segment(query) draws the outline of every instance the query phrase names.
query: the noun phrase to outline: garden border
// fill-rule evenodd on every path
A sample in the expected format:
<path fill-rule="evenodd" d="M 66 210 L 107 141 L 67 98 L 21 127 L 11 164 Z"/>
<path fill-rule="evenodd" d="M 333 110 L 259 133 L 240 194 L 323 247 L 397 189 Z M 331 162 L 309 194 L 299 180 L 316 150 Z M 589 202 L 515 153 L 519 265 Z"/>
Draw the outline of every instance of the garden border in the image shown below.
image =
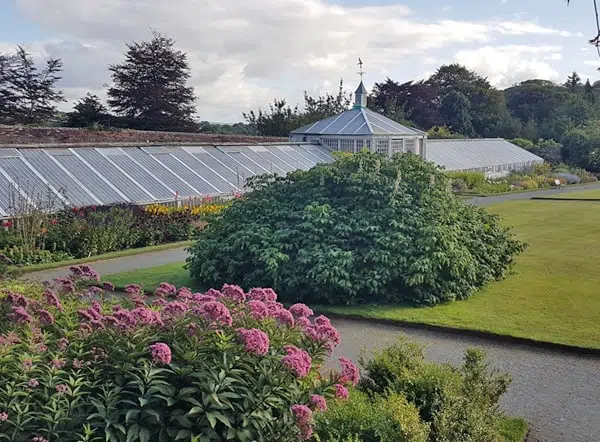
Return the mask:
<path fill-rule="evenodd" d="M 316 308 L 313 308 L 316 314 L 325 314 L 331 319 L 343 319 L 374 324 L 382 324 L 408 328 L 413 329 L 447 333 L 460 336 L 479 338 L 505 344 L 520 345 L 536 349 L 547 350 L 569 354 L 574 354 L 586 356 L 600 357 L 600 348 L 592 348 L 566 344 L 555 343 L 533 339 L 473 329 L 464 329 L 440 325 L 436 325 L 419 322 L 414 322 L 402 320 L 381 318 L 383 319 L 369 318 L 354 314 L 350 314 L 346 315 Z"/>
<path fill-rule="evenodd" d="M 155 252 L 183 247 L 193 244 L 194 240 L 181 241 L 137 248 L 131 248 L 97 255 L 93 255 L 85 258 L 74 259 L 26 266 L 9 266 L 8 272 L 15 276 L 48 270 L 88 263 L 100 262 L 109 260 Z"/>

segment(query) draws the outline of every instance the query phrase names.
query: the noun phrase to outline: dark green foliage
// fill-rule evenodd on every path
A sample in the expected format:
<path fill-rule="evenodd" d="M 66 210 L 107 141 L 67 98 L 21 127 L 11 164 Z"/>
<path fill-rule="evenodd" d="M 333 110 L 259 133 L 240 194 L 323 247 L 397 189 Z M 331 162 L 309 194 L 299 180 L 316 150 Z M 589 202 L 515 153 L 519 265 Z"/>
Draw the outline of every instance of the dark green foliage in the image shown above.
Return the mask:
<path fill-rule="evenodd" d="M 0 53 L 0 123 L 9 124 L 40 124 L 51 118 L 55 112 L 57 103 L 64 100 L 62 92 L 55 90 L 56 84 L 61 78 L 62 60 L 51 58 L 47 60 L 43 69 L 39 70 L 30 54 L 22 46 L 18 46 L 15 54 L 5 55 Z"/>
<path fill-rule="evenodd" d="M 367 395 L 358 391 L 352 391 L 348 401 L 330 401 L 328 412 L 317 416 L 316 427 L 317 440 L 330 442 L 344 440 L 349 436 L 355 436 L 360 442 L 424 442 L 428 441 L 429 426 L 421 421 L 417 408 L 402 395 L 397 393 L 392 393 L 388 396 L 378 396 L 371 398 Z"/>
<path fill-rule="evenodd" d="M 449 365 L 426 362 L 420 345 L 406 342 L 402 338 L 398 343 L 375 354 L 371 360 L 361 362 L 367 373 L 359 385 L 360 389 L 372 396 L 387 395 L 392 392 L 404 395 L 410 403 L 415 404 L 423 421 L 430 424 L 429 441 L 434 442 L 444 441 L 449 442 L 459 441 L 486 442 L 499 440 L 502 429 L 502 414 L 499 409 L 498 403 L 510 383 L 510 378 L 491 370 L 485 361 L 485 354 L 478 350 L 472 349 L 466 351 L 463 366 L 458 369 Z"/>
<path fill-rule="evenodd" d="M 72 127 L 109 127 L 111 124 L 111 117 L 108 113 L 106 108 L 96 95 L 88 93 L 85 97 L 81 98 L 74 106 L 74 111 L 69 113 L 68 114 L 65 126 Z"/>
<path fill-rule="evenodd" d="M 233 203 L 219 219 L 209 225 L 192 248 L 187 264 L 193 277 L 203 284 L 218 285 L 227 280 L 247 287 L 271 285 L 287 301 L 330 304 L 353 304 L 367 302 L 406 302 L 429 304 L 467 298 L 478 288 L 505 275 L 517 253 L 524 249 L 524 244 L 514 239 L 508 229 L 500 226 L 498 217 L 487 213 L 484 209 L 469 205 L 452 196 L 447 176 L 433 165 L 412 154 L 398 155 L 390 160 L 381 155 L 363 152 L 344 157 L 332 164 L 320 165 L 308 171 L 297 171 L 285 177 L 261 176 L 248 183 L 255 190 Z"/>
<path fill-rule="evenodd" d="M 129 127 L 137 129 L 171 131 L 194 131 L 196 126 L 192 119 L 195 109 L 194 105 L 195 97 L 192 87 L 186 86 L 191 74 L 186 54 L 174 49 L 175 41 L 157 32 L 153 32 L 152 40 L 139 43 L 135 42 L 127 45 L 128 49 L 123 63 L 110 66 L 109 70 L 112 75 L 113 84 L 108 90 L 109 104 L 117 114 L 124 117 L 129 122 Z"/>

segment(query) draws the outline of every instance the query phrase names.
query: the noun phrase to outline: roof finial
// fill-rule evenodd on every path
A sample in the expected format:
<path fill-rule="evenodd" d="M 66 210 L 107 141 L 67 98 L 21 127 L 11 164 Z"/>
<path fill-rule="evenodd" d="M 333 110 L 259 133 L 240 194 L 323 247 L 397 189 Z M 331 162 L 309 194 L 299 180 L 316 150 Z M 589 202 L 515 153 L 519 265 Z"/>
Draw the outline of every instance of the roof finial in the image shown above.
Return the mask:
<path fill-rule="evenodd" d="M 360 75 L 361 79 L 361 83 L 363 78 L 363 77 L 366 73 L 363 70 L 363 63 L 360 57 L 358 59 L 359 72 L 356 72 Z"/>

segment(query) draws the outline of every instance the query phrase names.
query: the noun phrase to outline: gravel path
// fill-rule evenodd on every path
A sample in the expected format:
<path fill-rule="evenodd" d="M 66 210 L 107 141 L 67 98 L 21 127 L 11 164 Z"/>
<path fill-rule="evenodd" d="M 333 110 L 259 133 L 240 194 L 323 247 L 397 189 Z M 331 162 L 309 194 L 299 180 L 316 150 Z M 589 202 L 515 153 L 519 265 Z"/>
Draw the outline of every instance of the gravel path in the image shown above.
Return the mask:
<path fill-rule="evenodd" d="M 89 263 L 87 264 L 92 267 L 101 275 L 105 275 L 136 270 L 146 268 L 172 263 L 185 261 L 187 254 L 183 247 L 124 257 Z M 24 274 L 21 278 L 26 279 L 42 281 L 52 279 L 59 276 L 65 276 L 69 274 L 68 267 L 60 268 Z"/>
<path fill-rule="evenodd" d="M 523 417 L 529 422 L 532 430 L 530 441 L 557 442 L 588 442 L 600 440 L 600 357 L 573 355 L 529 347 L 524 345 L 508 344 L 438 332 L 412 329 L 360 321 L 335 319 L 333 323 L 341 333 L 343 343 L 335 350 L 334 357 L 343 355 L 356 361 L 362 349 L 376 349 L 392 344 L 401 333 L 411 340 L 426 344 L 426 356 L 434 361 L 461 365 L 465 348 L 477 347 L 486 350 L 491 366 L 511 374 L 513 380 L 501 404 L 508 414 Z"/>

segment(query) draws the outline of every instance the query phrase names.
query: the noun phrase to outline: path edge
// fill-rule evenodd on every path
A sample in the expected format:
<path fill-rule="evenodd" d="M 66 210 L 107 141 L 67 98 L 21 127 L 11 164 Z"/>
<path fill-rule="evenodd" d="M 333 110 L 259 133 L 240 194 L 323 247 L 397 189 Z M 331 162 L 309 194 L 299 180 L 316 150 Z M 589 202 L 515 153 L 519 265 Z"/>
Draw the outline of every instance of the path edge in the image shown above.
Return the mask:
<path fill-rule="evenodd" d="M 331 319 L 342 319 L 373 324 L 383 324 L 413 329 L 447 333 L 448 334 L 467 337 L 474 337 L 500 343 L 524 346 L 537 349 L 548 350 L 569 354 L 573 354 L 589 356 L 600 356 L 600 348 L 594 348 L 565 344 L 555 343 L 528 338 L 519 337 L 497 333 L 485 331 L 469 329 L 462 329 L 453 327 L 401 320 L 385 318 L 378 319 L 365 317 L 360 315 L 348 314 L 340 314 L 317 309 L 314 314 L 322 314 L 326 315 Z"/>

